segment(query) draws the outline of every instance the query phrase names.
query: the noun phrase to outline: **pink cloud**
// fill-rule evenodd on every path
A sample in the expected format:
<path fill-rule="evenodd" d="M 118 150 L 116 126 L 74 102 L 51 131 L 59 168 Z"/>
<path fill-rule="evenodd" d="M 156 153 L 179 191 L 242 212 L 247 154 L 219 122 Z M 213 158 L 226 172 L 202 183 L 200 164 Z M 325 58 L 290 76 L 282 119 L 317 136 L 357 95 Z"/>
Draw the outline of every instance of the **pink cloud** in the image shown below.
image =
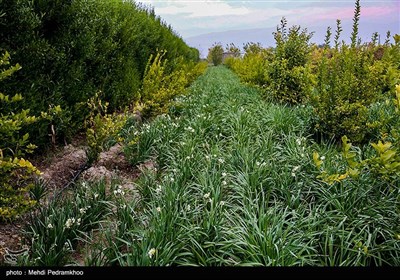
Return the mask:
<path fill-rule="evenodd" d="M 316 16 L 315 15 L 315 19 L 322 20 L 328 19 L 330 20 L 339 19 L 344 20 L 353 18 L 354 14 L 354 10 L 353 6 L 348 8 L 337 8 L 327 11 Z M 366 8 L 361 8 L 361 18 L 374 18 L 379 17 L 398 12 L 397 10 L 392 7 L 364 7 Z"/>

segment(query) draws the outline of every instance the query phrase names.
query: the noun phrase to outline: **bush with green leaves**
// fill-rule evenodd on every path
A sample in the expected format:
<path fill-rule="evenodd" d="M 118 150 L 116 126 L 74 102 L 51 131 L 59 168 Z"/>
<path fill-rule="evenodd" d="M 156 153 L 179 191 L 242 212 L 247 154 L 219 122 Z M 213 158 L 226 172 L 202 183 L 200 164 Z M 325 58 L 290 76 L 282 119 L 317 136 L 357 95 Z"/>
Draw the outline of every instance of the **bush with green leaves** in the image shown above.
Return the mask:
<path fill-rule="evenodd" d="M 210 49 L 209 47 L 207 58 L 208 62 L 213 64 L 215 66 L 222 64 L 223 60 L 224 49 L 220 43 L 214 43 L 212 47 Z"/>
<path fill-rule="evenodd" d="M 338 19 L 333 49 L 329 47 L 331 34 L 329 28 L 325 41 L 325 47 L 322 57 L 317 66 L 317 81 L 311 101 L 318 119 L 316 130 L 337 140 L 345 134 L 355 143 L 367 143 L 371 136 L 379 134 L 373 131 L 376 127 L 377 122 L 385 122 L 385 119 L 371 119 L 371 114 L 376 114 L 376 102 L 386 103 L 386 99 L 391 98 L 391 91 L 399 79 L 400 74 L 394 53 L 399 50 L 399 41 L 395 39 L 395 44 L 391 46 L 387 43 L 383 45 L 376 45 L 376 40 L 362 46 L 357 36 L 360 7 L 357 0 L 355 11 L 351 45 L 340 44 L 339 40 L 342 30 L 340 21 Z"/>
<path fill-rule="evenodd" d="M 151 55 L 146 66 L 143 82 L 140 92 L 140 101 L 141 105 L 140 108 L 145 117 L 159 114 L 166 113 L 171 104 L 172 99 L 179 94 L 183 94 L 185 89 L 191 81 L 192 81 L 205 70 L 205 65 L 201 63 L 197 64 L 186 64 L 183 62 L 180 63 L 180 67 L 173 71 L 168 71 L 169 61 L 165 58 L 166 52 L 164 51 L 159 51 L 154 57 Z"/>
<path fill-rule="evenodd" d="M 123 141 L 123 138 L 119 135 L 127 120 L 127 112 L 118 114 L 116 113 L 112 114 L 108 114 L 107 110 L 110 103 L 101 101 L 101 93 L 96 93 L 96 95 L 89 100 L 86 104 L 90 110 L 89 115 L 85 121 L 86 131 L 86 139 L 88 147 L 86 151 L 89 165 L 96 161 L 101 152 L 108 149 L 112 146 Z"/>
<path fill-rule="evenodd" d="M 29 191 L 34 186 L 33 175 L 40 173 L 32 163 L 24 158 L 27 154 L 32 153 L 36 146 L 29 143 L 29 133 L 21 133 L 24 126 L 30 125 L 36 121 L 36 117 L 30 115 L 29 109 L 22 109 L 18 111 L 14 111 L 9 108 L 15 108 L 15 103 L 19 103 L 23 98 L 20 93 L 12 96 L 0 92 L 0 190 L 0 221 L 11 220 L 18 217 L 25 212 L 33 207 L 37 202 L 29 196 Z M 0 80 L 10 77 L 15 72 L 21 69 L 20 65 L 9 66 L 10 55 L 6 52 L 0 59 Z"/>
<path fill-rule="evenodd" d="M 342 174 L 336 173 L 329 175 L 324 169 L 318 177 L 331 184 L 349 178 L 356 179 L 364 173 L 372 175 L 373 179 L 379 179 L 390 187 L 399 187 L 400 157 L 400 85 L 396 85 L 396 97 L 392 101 L 392 106 L 385 104 L 386 107 L 392 107 L 391 114 L 386 122 L 380 125 L 386 125 L 381 130 L 381 138 L 377 143 L 371 142 L 372 152 L 370 147 L 363 152 L 360 148 L 352 146 L 351 141 L 346 135 L 342 137 L 342 155 L 348 166 Z M 323 162 L 319 160 L 319 155 L 314 153 L 314 162 L 317 168 L 321 168 Z M 384 130 L 389 128 L 391 130 Z"/>
<path fill-rule="evenodd" d="M 265 88 L 267 81 L 267 75 L 266 70 L 270 62 L 272 55 L 271 50 L 263 48 L 259 43 L 247 43 L 244 47 L 245 52 L 243 58 L 237 57 L 227 58 L 224 63 L 238 75 L 241 81 L 250 85 L 259 86 L 257 87 Z"/>
<path fill-rule="evenodd" d="M 313 83 L 313 77 L 309 63 L 311 50 L 310 41 L 312 34 L 308 33 L 306 29 L 301 30 L 301 26 L 294 26 L 287 30 L 287 22 L 285 18 L 282 18 L 281 23 L 274 35 L 276 46 L 273 58 L 267 69 L 268 77 L 268 85 L 267 94 L 271 94 L 276 101 L 291 104 L 296 104 L 303 103 L 308 97 L 312 89 Z"/>

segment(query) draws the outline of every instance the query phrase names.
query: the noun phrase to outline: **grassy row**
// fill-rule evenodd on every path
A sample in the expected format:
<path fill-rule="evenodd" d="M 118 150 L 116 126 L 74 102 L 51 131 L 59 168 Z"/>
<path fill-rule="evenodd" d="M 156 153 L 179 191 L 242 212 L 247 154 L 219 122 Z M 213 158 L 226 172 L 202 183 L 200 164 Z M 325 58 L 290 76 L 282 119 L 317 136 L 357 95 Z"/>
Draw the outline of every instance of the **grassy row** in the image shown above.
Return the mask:
<path fill-rule="evenodd" d="M 337 146 L 328 142 L 316 143 L 309 133 L 313 117 L 312 109 L 306 106 L 289 107 L 265 102 L 258 91 L 240 84 L 237 77 L 224 67 L 212 67 L 190 87 L 190 94 L 177 99 L 169 114 L 158 116 L 152 123 L 143 125 L 139 133 L 136 128 L 125 127 L 127 145 L 125 152 L 132 164 L 150 161 L 155 163 L 156 169 L 145 171 L 136 184 L 142 199 L 132 200 L 121 191 L 108 205 L 108 225 L 104 227 L 90 247 L 85 259 L 86 265 L 119 265 L 123 266 L 150 265 L 166 266 L 171 265 L 204 266 L 225 265 L 255 266 L 259 265 L 282 266 L 306 265 L 327 266 L 347 265 L 351 266 L 400 265 L 400 193 L 398 188 L 391 188 L 367 173 L 363 173 L 358 180 L 346 180 L 330 185 L 316 179 L 320 172 L 313 164 L 313 151 L 319 152 L 326 171 L 346 169 Z M 42 231 L 47 231 L 43 222 Z"/>
<path fill-rule="evenodd" d="M 319 172 L 312 162 L 312 155 L 314 151 L 325 157 L 324 163 L 326 170 L 339 170 L 344 169 L 337 147 L 329 143 L 316 144 L 309 134 L 310 125 L 313 120 L 311 108 L 305 107 L 287 107 L 263 102 L 258 91 L 240 84 L 236 76 L 224 68 L 212 68 L 192 86 L 190 96 L 180 98 L 169 115 L 161 116 L 149 125 L 144 126 L 138 142 L 125 148 L 132 163 L 149 160 L 156 161 L 158 171 L 143 175 L 138 185 L 143 200 L 125 208 L 117 217 L 121 229 L 105 235 L 115 235 L 119 244 L 108 251 L 107 261 L 102 264 L 137 265 L 358 265 L 399 265 L 399 189 L 391 189 L 368 174 L 364 174 L 356 181 L 349 181 L 328 185 L 316 179 Z"/>

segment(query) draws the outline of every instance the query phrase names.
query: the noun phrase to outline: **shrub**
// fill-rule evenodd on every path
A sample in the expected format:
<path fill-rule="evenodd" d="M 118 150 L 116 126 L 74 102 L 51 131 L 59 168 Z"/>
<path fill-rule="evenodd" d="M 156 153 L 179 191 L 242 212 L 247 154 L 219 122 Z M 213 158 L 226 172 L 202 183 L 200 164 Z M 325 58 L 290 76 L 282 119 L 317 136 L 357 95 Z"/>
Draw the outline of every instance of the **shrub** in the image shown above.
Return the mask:
<path fill-rule="evenodd" d="M 29 191 L 34 186 L 33 182 L 32 175 L 40 173 L 32 163 L 23 158 L 27 153 L 32 153 L 36 146 L 29 143 L 29 134 L 21 134 L 22 127 L 33 123 L 37 120 L 36 117 L 29 115 L 29 109 L 11 112 L 9 108 L 14 108 L 13 104 L 22 101 L 22 96 L 16 93 L 13 97 L 0 93 L 0 106 L 1 110 L 0 117 L 0 220 L 8 220 L 16 218 L 36 204 L 36 201 L 29 197 Z M 2 69 L 0 73 L 0 80 L 5 79 L 21 68 L 18 64 L 7 69 Z M 9 54 L 6 52 L 0 60 L 0 68 L 9 65 Z"/>
<path fill-rule="evenodd" d="M 349 178 L 356 179 L 363 174 L 372 174 L 374 177 L 390 186 L 398 186 L 399 182 L 400 162 L 400 130 L 398 125 L 393 127 L 391 131 L 383 135 L 383 139 L 378 141 L 377 143 L 371 143 L 373 150 L 372 154 L 367 151 L 362 153 L 360 148 L 353 147 L 347 136 L 342 136 L 342 144 L 343 150 L 342 155 L 348 166 L 345 173 L 337 173 L 330 175 L 323 169 L 319 178 L 330 184 Z M 396 98 L 393 99 L 394 115 L 398 124 L 400 121 L 400 86 L 396 85 Z M 314 164 L 320 169 L 323 163 L 320 159 L 318 153 L 314 153 Z M 365 158 L 361 159 L 363 154 Z"/>
<path fill-rule="evenodd" d="M 226 59 L 225 64 L 236 73 L 239 77 L 241 81 L 247 84 L 257 86 L 262 88 L 266 86 L 267 81 L 266 70 L 270 61 L 271 57 L 271 50 L 263 48 L 260 44 L 256 43 L 247 43 L 244 47 L 245 53 L 243 58 L 238 57 Z"/>
<path fill-rule="evenodd" d="M 209 47 L 209 52 L 207 56 L 207 60 L 215 66 L 222 64 L 223 60 L 223 56 L 224 50 L 221 44 L 219 43 L 215 43 L 210 49 Z"/>
<path fill-rule="evenodd" d="M 287 22 L 284 17 L 281 21 L 281 25 L 277 27 L 277 32 L 273 33 L 276 43 L 276 47 L 274 51 L 274 56 L 272 61 L 268 66 L 268 92 L 278 101 L 291 104 L 295 104 L 302 103 L 310 93 L 313 85 L 313 77 L 311 73 L 311 68 L 308 63 L 310 58 L 311 47 L 309 42 L 312 36 L 306 29 L 301 30 L 300 26 L 292 26 L 287 32 Z"/>
<path fill-rule="evenodd" d="M 393 72 L 395 71 L 391 65 L 390 59 L 386 60 L 387 62 L 376 60 L 374 54 L 377 46 L 371 45 L 361 45 L 359 42 L 350 46 L 345 44 L 339 45 L 338 41 L 341 31 L 340 22 L 338 19 L 335 40 L 335 49 L 329 49 L 329 44 L 325 44 L 325 48 L 323 52 L 322 58 L 318 64 L 317 71 L 317 81 L 314 94 L 311 100 L 319 120 L 316 127 L 317 131 L 337 139 L 344 135 L 346 135 L 356 143 L 363 143 L 367 141 L 371 132 L 368 122 L 370 109 L 373 104 L 379 100 L 381 101 L 387 98 L 386 92 L 388 87 L 395 82 Z M 356 8 L 353 30 L 352 41 L 356 36 L 358 20 Z M 330 31 L 328 32 L 326 42 L 329 42 Z M 384 50 L 388 48 L 387 46 L 378 46 Z"/>
<path fill-rule="evenodd" d="M 90 110 L 90 114 L 85 122 L 86 128 L 86 134 L 88 146 L 88 150 L 87 152 L 89 164 L 98 159 L 99 154 L 104 150 L 110 148 L 113 144 L 124 141 L 119 135 L 126 122 L 127 118 L 127 114 L 108 114 L 107 110 L 109 103 L 107 102 L 102 102 L 98 92 L 97 94 L 86 103 Z"/>
<path fill-rule="evenodd" d="M 206 69 L 206 65 L 204 63 L 194 64 L 186 64 L 183 62 L 180 63 L 180 68 L 177 67 L 174 71 L 168 73 L 168 60 L 163 58 L 166 54 L 166 51 L 161 51 L 154 56 L 150 56 L 145 72 L 145 75 L 143 79 L 143 84 L 140 92 L 141 96 L 141 105 L 144 116 L 147 116 L 166 113 L 171 104 L 172 99 L 179 94 L 183 94 L 184 90 L 188 84 L 192 81 Z"/>
<path fill-rule="evenodd" d="M 342 142 L 343 150 L 342 155 L 348 166 L 345 173 L 340 173 L 328 174 L 323 168 L 323 162 L 318 153 L 314 152 L 313 157 L 314 163 L 321 173 L 321 174 L 316 177 L 321 179 L 326 183 L 331 184 L 349 179 L 356 180 L 363 174 L 372 174 L 374 178 L 386 183 L 386 186 L 394 187 L 398 187 L 400 182 L 398 175 L 400 171 L 400 160 L 398 134 L 394 143 L 387 141 L 383 141 L 379 140 L 378 143 L 370 143 L 375 153 L 364 159 L 360 158 L 361 151 L 360 148 L 352 146 L 350 140 L 345 136 L 342 137 Z"/>

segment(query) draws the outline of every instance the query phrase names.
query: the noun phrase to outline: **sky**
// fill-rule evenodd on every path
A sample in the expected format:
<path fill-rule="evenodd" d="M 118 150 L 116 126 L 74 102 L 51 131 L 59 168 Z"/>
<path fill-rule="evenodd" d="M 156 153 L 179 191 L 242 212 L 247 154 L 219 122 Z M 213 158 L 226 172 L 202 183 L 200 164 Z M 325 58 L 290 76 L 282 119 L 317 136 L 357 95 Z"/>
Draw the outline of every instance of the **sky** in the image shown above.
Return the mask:
<path fill-rule="evenodd" d="M 289 26 L 294 25 L 321 30 L 331 26 L 334 31 L 336 19 L 341 19 L 344 30 L 351 28 L 355 0 L 333 0 L 307 1 L 303 0 L 291 1 L 276 0 L 272 1 L 266 0 L 241 1 L 236 0 L 140 0 L 138 1 L 153 6 L 156 14 L 166 21 L 184 40 L 203 34 L 233 30 L 243 30 L 261 28 L 273 28 L 277 26 L 283 16 L 287 19 Z M 400 33 L 400 0 L 361 0 L 361 11 L 360 30 L 370 38 L 373 32 L 380 31 L 387 27 L 393 34 Z"/>

